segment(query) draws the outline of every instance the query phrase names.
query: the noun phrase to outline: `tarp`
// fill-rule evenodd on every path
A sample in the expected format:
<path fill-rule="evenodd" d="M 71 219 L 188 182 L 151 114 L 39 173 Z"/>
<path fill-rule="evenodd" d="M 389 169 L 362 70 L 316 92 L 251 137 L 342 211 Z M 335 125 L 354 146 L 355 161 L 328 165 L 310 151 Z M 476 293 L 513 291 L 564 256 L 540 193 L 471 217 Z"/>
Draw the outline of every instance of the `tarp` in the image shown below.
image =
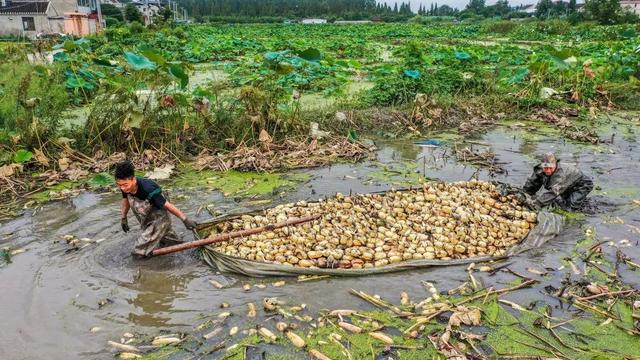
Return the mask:
<path fill-rule="evenodd" d="M 424 268 L 435 266 L 445 266 L 467 264 L 474 262 L 482 262 L 510 257 L 532 249 L 540 247 L 560 233 L 564 223 L 564 217 L 550 212 L 543 211 L 538 213 L 538 222 L 522 241 L 508 250 L 504 256 L 497 257 L 481 256 L 462 259 L 442 260 L 411 260 L 379 267 L 360 269 L 304 268 L 250 260 L 228 255 L 215 251 L 213 247 L 207 246 L 202 249 L 202 257 L 207 264 L 224 272 L 230 272 L 255 277 L 279 276 L 318 275 L 347 276 L 360 276 L 395 272 L 405 270 Z M 198 229 L 205 229 L 216 223 L 227 221 L 238 217 L 243 214 L 235 214 L 214 219 L 208 223 L 199 225 Z M 246 213 L 255 214 L 259 212 Z"/>

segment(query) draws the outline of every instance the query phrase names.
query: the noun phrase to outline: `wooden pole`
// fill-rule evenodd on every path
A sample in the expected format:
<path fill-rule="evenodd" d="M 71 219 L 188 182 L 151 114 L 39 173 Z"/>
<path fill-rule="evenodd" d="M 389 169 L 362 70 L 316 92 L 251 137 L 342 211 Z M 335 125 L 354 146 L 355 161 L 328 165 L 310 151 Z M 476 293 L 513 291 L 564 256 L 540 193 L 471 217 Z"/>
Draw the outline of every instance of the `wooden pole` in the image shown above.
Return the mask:
<path fill-rule="evenodd" d="M 274 224 L 270 224 L 256 228 L 227 233 L 220 234 L 204 239 L 172 246 L 156 249 L 150 254 L 153 256 L 158 256 L 203 246 L 219 242 L 223 242 L 240 237 L 244 237 L 279 228 L 309 222 L 318 219 L 323 215 L 320 214 L 299 218 L 294 218 L 286 220 L 286 221 Z"/>

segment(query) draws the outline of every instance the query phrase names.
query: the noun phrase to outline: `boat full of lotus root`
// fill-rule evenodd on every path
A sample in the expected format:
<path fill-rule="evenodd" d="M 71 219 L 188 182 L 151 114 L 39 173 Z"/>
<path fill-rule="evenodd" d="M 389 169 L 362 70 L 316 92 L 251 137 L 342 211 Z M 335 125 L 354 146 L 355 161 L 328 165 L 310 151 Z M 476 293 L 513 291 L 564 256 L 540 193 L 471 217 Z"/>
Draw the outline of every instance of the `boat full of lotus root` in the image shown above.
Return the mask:
<path fill-rule="evenodd" d="M 559 232 L 562 225 L 561 217 L 546 212 L 537 213 L 522 203 L 519 193 L 499 191 L 497 184 L 473 180 L 453 183 L 429 182 L 416 189 L 392 190 L 380 193 L 356 194 L 348 196 L 341 194 L 314 202 L 302 201 L 280 205 L 262 211 L 223 217 L 198 227 L 198 237 L 205 237 L 234 231 L 250 229 L 312 215 L 321 215 L 316 220 L 214 244 L 205 248 L 203 254 L 205 261 L 221 270 L 235 272 L 253 276 L 316 274 L 349 275 L 363 275 L 423 267 L 479 262 L 509 256 L 541 245 Z"/>

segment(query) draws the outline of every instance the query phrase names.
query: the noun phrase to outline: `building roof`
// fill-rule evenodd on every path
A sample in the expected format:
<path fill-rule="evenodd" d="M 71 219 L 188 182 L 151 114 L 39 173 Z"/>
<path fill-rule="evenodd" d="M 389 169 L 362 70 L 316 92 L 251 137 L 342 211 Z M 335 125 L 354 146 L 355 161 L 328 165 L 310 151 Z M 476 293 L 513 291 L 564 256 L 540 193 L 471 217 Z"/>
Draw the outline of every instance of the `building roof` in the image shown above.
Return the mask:
<path fill-rule="evenodd" d="M 7 6 L 0 6 L 0 14 L 45 14 L 47 10 L 49 2 L 47 1 L 12 1 L 7 4 Z"/>

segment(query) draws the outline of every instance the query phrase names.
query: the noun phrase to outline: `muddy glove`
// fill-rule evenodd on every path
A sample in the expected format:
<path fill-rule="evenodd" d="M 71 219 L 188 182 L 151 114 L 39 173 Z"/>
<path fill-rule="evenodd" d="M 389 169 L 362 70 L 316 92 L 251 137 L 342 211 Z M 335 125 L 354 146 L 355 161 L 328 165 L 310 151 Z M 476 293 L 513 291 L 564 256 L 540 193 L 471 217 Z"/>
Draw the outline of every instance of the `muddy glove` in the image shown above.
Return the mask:
<path fill-rule="evenodd" d="M 559 196 L 552 192 L 546 192 L 539 195 L 536 200 L 536 204 L 541 208 L 545 207 L 549 205 Z"/>
<path fill-rule="evenodd" d="M 520 193 L 517 195 L 517 199 L 524 204 L 534 210 L 539 211 L 540 209 L 539 205 L 534 197 L 531 196 L 525 193 Z"/>
<path fill-rule="evenodd" d="M 185 218 L 183 221 L 183 223 L 188 230 L 192 230 L 196 228 L 197 224 L 192 220 L 188 219 L 190 218 Z"/>
<path fill-rule="evenodd" d="M 130 229 L 128 223 L 128 221 L 126 217 L 122 217 L 124 218 L 121 218 L 121 225 L 122 229 L 125 233 L 129 231 Z"/>

